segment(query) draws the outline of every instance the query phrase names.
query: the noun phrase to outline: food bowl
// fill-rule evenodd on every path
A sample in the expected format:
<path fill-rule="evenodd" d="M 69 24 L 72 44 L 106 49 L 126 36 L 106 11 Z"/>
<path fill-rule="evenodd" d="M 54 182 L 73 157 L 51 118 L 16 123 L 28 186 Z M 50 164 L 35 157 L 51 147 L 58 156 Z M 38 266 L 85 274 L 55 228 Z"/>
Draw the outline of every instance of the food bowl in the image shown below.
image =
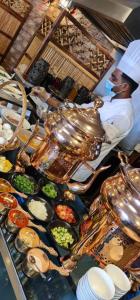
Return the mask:
<path fill-rule="evenodd" d="M 1 155 L 0 156 L 0 173 L 7 173 L 5 174 L 10 173 L 11 173 L 13 169 L 13 165 L 5 156 Z"/>
<path fill-rule="evenodd" d="M 42 178 L 39 182 L 40 187 L 41 191 L 47 198 L 47 199 L 51 199 L 52 200 L 57 201 L 61 199 L 61 191 L 59 187 L 54 183 L 50 181 L 45 178 Z M 57 194 L 56 195 L 55 197 L 55 193 L 50 193 L 54 191 L 53 190 L 56 191 Z M 46 189 L 46 192 L 44 188 L 46 186 L 48 186 L 48 189 Z M 51 191 L 50 186 L 52 186 L 52 190 Z"/>
<path fill-rule="evenodd" d="M 57 221 L 54 221 L 48 225 L 48 228 L 50 235 L 55 243 L 56 244 L 60 247 L 67 250 L 70 250 L 73 246 L 78 240 L 78 237 L 75 231 L 71 226 L 71 225 L 65 222 L 59 220 L 55 220 Z M 65 232 L 60 232 L 58 238 L 60 238 L 60 234 L 62 236 L 61 241 L 63 240 L 63 244 L 59 242 L 58 241 L 58 240 L 54 235 L 52 231 L 53 230 L 56 228 L 60 228 L 59 227 L 63 228 L 71 235 L 72 239 L 70 243 L 66 243 L 66 240 L 64 240 Z"/>
<path fill-rule="evenodd" d="M 74 226 L 78 225 L 79 221 L 79 217 L 76 211 L 70 203 L 69 201 L 69 203 L 65 201 L 61 202 L 60 202 L 56 204 L 55 205 L 54 210 L 57 217 L 61 220 L 65 222 L 66 222 L 72 226 Z"/>
<path fill-rule="evenodd" d="M 15 130 L 21 118 L 21 116 L 13 110 L 11 109 L 4 108 L 3 110 L 2 108 L 1 114 L 3 122 L 8 123 L 10 124 L 12 129 Z M 30 129 L 30 123 L 25 119 L 24 118 L 23 124 L 23 128 L 26 129 Z"/>
<path fill-rule="evenodd" d="M 39 186 L 36 181 L 32 176 L 29 176 L 25 174 L 19 173 L 13 173 L 11 177 L 11 183 L 14 188 L 20 192 L 21 192 L 28 195 L 34 195 L 38 193 L 39 191 Z M 24 180 L 21 178 L 25 178 Z"/>
<path fill-rule="evenodd" d="M 36 219 L 42 222 L 48 222 L 52 221 L 54 214 L 54 212 L 48 202 L 43 199 L 39 197 L 36 197 L 31 199 L 26 202 L 27 208 L 30 214 Z M 45 210 L 46 212 L 46 217 L 45 214 Z M 42 213 L 41 211 L 42 209 Z"/>

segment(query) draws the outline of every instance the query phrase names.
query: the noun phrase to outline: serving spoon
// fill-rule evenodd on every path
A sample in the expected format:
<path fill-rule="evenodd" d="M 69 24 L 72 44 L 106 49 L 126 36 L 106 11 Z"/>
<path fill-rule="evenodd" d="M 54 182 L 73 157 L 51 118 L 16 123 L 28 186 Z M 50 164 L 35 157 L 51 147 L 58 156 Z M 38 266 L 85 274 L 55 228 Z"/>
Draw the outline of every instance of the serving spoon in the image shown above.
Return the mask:
<path fill-rule="evenodd" d="M 24 198 L 28 198 L 27 197 L 24 193 L 19 192 L 14 188 L 12 186 L 8 181 L 2 178 L 0 178 L 0 193 L 13 193 L 17 194 L 22 197 Z"/>
<path fill-rule="evenodd" d="M 7 209 L 7 211 L 11 209 L 17 209 L 24 213 L 29 219 L 33 219 L 33 216 L 32 216 L 22 208 L 18 202 L 18 201 L 14 196 L 9 193 L 1 193 L 0 196 L 1 199 L 2 197 L 2 203 L 0 199 L 0 201 L 1 205 Z M 5 203 L 3 202 L 5 199 Z M 9 203 L 10 205 L 7 204 Z"/>
<path fill-rule="evenodd" d="M 28 219 L 28 223 L 27 226 L 36 228 L 40 231 L 46 233 L 46 230 L 43 226 L 34 224 L 31 220 Z M 25 213 L 25 212 L 24 211 L 24 213 Z"/>
<path fill-rule="evenodd" d="M 42 279 L 46 279 L 46 276 L 41 272 L 36 263 L 36 261 L 34 257 L 32 256 L 30 256 L 29 261 L 31 264 L 35 265 L 36 268 L 38 272 L 42 278 Z"/>

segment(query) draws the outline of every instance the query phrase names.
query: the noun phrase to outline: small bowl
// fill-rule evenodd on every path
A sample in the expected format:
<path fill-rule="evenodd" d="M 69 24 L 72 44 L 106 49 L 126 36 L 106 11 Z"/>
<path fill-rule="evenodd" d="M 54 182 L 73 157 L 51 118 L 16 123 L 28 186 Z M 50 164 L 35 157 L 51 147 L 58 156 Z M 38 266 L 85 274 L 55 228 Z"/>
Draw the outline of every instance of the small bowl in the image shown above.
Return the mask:
<path fill-rule="evenodd" d="M 44 223 L 44 222 L 48 222 L 52 221 L 54 214 L 54 213 L 51 207 L 48 202 L 43 199 L 39 197 L 34 197 L 36 198 L 32 198 L 26 202 L 27 208 L 30 214 L 36 219 Z M 29 207 L 29 205 L 32 200 L 36 201 L 40 201 L 40 202 L 44 203 L 44 204 L 46 208 L 47 213 L 48 215 L 45 220 L 43 220 L 39 218 L 34 214 L 32 213 Z"/>
<path fill-rule="evenodd" d="M 7 156 L 1 155 L 0 156 L 0 160 L 2 156 L 3 157 L 6 158 L 4 159 L 10 162 L 11 164 L 11 169 L 10 170 L 5 172 L 2 170 L 0 170 L 0 173 L 4 174 L 13 173 L 14 167 L 13 162 L 12 164 L 8 158 L 5 157 Z"/>
<path fill-rule="evenodd" d="M 66 250 L 70 250 L 78 240 L 78 238 L 77 234 L 73 228 L 72 229 L 71 225 L 65 222 L 58 220 L 56 220 L 54 221 L 48 225 L 48 228 L 50 235 L 57 246 L 58 246 Z M 53 235 L 51 231 L 51 230 L 56 227 L 63 227 L 67 229 L 72 236 L 74 240 L 73 244 L 68 247 L 69 248 L 62 246 L 58 243 L 57 242 Z"/>
<path fill-rule="evenodd" d="M 12 173 L 11 179 L 12 180 L 10 180 L 13 187 L 20 192 L 21 192 L 27 195 L 36 195 L 39 191 L 39 186 L 36 181 L 32 176 L 29 176 L 25 174 L 19 173 L 14 173 L 13 175 Z M 35 188 L 34 192 L 30 194 L 26 192 L 25 192 L 21 189 L 17 188 L 16 183 L 15 185 L 14 179 L 19 175 L 26 177 L 31 181 L 34 182 L 35 186 Z"/>
<path fill-rule="evenodd" d="M 43 179 L 40 179 L 39 183 L 41 191 L 46 198 L 54 201 L 57 201 L 61 199 L 61 194 L 62 194 L 60 189 L 59 189 L 58 185 L 57 185 L 54 183 L 50 181 L 45 178 L 41 178 Z M 50 184 L 53 185 L 57 193 L 57 196 L 54 198 L 49 197 L 46 193 L 44 193 L 42 189 L 46 184 Z"/>
<path fill-rule="evenodd" d="M 71 204 L 68 204 L 71 202 L 63 201 L 61 202 L 59 202 L 55 204 L 54 209 L 56 215 L 59 220 L 60 218 L 60 220 L 65 222 L 71 225 L 72 226 L 77 226 L 80 220 L 78 215 L 76 211 Z M 60 217 L 59 216 L 56 211 L 56 209 L 58 205 L 66 206 L 72 209 L 74 216 L 76 220 L 76 222 L 75 223 L 71 223 L 65 220 L 64 220 Z"/>

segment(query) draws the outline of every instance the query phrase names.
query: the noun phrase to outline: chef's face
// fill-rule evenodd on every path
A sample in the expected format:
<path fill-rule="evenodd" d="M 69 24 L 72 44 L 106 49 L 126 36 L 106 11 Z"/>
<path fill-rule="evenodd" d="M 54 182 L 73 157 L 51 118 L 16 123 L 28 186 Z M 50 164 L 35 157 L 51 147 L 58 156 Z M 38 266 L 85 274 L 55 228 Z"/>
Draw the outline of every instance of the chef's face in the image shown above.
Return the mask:
<path fill-rule="evenodd" d="M 113 73 L 111 74 L 110 81 L 111 81 L 116 85 L 118 85 L 122 83 L 122 73 L 119 69 L 115 69 Z"/>
<path fill-rule="evenodd" d="M 110 81 L 114 83 L 115 86 L 114 86 L 112 90 L 116 93 L 121 93 L 122 91 L 126 91 L 129 87 L 127 83 L 125 83 L 122 76 L 122 72 L 118 69 L 115 69 L 113 73 L 111 74 Z"/>

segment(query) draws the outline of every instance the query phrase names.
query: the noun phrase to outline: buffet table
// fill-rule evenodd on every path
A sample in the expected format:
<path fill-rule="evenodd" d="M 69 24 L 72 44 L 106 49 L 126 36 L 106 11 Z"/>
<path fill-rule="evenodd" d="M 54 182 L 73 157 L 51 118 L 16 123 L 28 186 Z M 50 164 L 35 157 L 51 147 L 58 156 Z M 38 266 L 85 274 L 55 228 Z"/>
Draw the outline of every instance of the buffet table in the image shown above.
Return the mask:
<path fill-rule="evenodd" d="M 11 282 L 15 295 L 18 300 L 28 300 L 32 299 L 45 300 L 76 300 L 76 288 L 78 281 L 83 274 L 91 267 L 98 264 L 92 258 L 87 256 L 83 256 L 79 262 L 75 270 L 71 273 L 69 277 L 64 277 L 60 275 L 57 271 L 49 271 L 45 274 L 46 276 L 46 280 L 42 279 L 39 275 L 37 277 L 31 278 L 26 277 L 22 271 L 21 264 L 25 256 L 25 255 L 18 252 L 15 247 L 14 242 L 9 240 L 9 235 L 3 222 L 0 229 L 0 246 L 1 254 Z M 41 239 L 46 245 L 50 246 L 55 248 L 59 255 L 58 258 L 51 255 L 47 254 L 55 264 L 60 265 L 60 256 L 64 256 L 69 254 L 70 252 L 60 247 L 55 243 L 53 241 L 47 233 L 38 232 Z M 79 217 L 79 222 L 87 211 L 78 195 L 73 203 L 73 206 L 78 213 Z M 20 197 L 15 195 L 18 201 L 23 208 L 25 207 L 25 202 L 28 201 Z M 7 180 L 10 175 L 6 174 L 4 176 Z M 79 226 L 76 226 L 75 230 L 76 230 L 78 234 Z M 12 159 L 12 155 L 8 155 L 8 159 L 11 156 Z M 3 177 L 1 172 L 0 177 Z M 47 223 L 46 226 L 47 229 Z"/>

